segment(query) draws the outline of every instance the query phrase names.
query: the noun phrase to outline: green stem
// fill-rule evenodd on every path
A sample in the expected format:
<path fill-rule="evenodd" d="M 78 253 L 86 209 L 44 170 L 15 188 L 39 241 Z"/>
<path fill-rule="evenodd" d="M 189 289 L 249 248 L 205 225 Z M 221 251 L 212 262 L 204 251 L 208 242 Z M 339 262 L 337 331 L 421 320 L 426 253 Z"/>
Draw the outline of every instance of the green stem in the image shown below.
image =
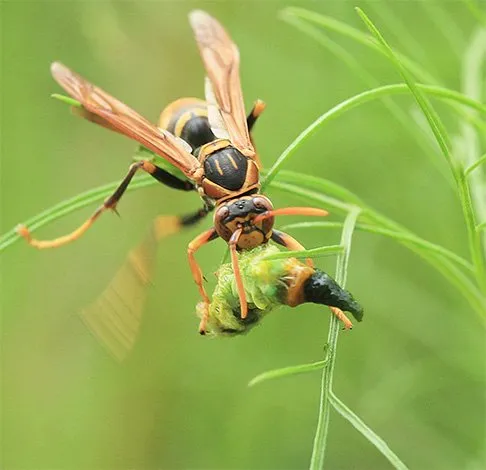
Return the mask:
<path fill-rule="evenodd" d="M 465 169 L 464 174 L 465 176 L 469 176 L 470 173 L 480 166 L 485 162 L 486 162 L 486 154 L 484 154 L 477 160 L 467 168 Z"/>
<path fill-rule="evenodd" d="M 329 245 L 327 246 L 319 247 L 317 248 L 299 251 L 287 251 L 264 256 L 263 259 L 268 260 L 286 259 L 290 257 L 299 258 L 297 259 L 306 258 L 310 258 L 333 255 L 343 253 L 344 247 L 340 245 Z"/>
<path fill-rule="evenodd" d="M 486 295 L 486 274 L 485 261 L 483 256 L 481 238 L 481 234 L 476 228 L 476 220 L 469 186 L 464 172 L 459 172 L 457 180 L 457 184 L 459 196 L 466 224 L 472 262 L 475 268 L 476 276 L 478 284 L 482 292 Z"/>
<path fill-rule="evenodd" d="M 318 422 L 314 442 L 310 466 L 310 470 L 322 470 L 324 462 L 328 437 L 331 406 L 329 399 L 332 389 L 332 383 L 336 357 L 338 336 L 340 328 L 340 324 L 336 316 L 332 315 L 331 318 L 327 344 L 328 344 L 327 362 L 324 368 L 321 383 L 321 389 Z M 350 253 L 352 238 L 357 219 L 361 210 L 355 206 L 349 213 L 345 220 L 340 243 L 345 249 L 339 256 L 337 261 L 335 278 L 338 284 L 344 288 L 346 283 L 347 269 Z"/>
<path fill-rule="evenodd" d="M 374 225 L 362 224 L 357 224 L 356 229 L 358 230 L 381 235 L 394 239 L 400 242 L 409 242 L 418 246 L 424 249 L 433 251 L 454 262 L 460 265 L 469 271 L 473 272 L 474 270 L 472 265 L 465 259 L 453 252 L 439 245 L 427 241 L 417 236 L 410 233 L 405 233 L 378 227 Z M 342 228 L 343 224 L 339 222 L 301 222 L 299 223 L 289 224 L 282 227 L 282 230 L 289 230 L 301 228 Z"/>
<path fill-rule="evenodd" d="M 463 212 L 468 234 L 469 246 L 471 257 L 476 273 L 476 280 L 483 294 L 486 294 L 486 275 L 485 260 L 483 256 L 480 233 L 476 229 L 475 215 L 471 199 L 470 189 L 462 168 L 458 161 L 451 154 L 451 143 L 443 122 L 429 102 L 422 89 L 415 81 L 407 66 L 405 66 L 399 55 L 391 48 L 374 24 L 360 8 L 355 9 L 369 30 L 402 77 L 410 90 L 428 122 L 430 127 L 441 150 L 450 167 L 457 184 L 459 198 Z"/>
<path fill-rule="evenodd" d="M 339 116 L 345 112 L 359 105 L 370 101 L 379 99 L 385 96 L 410 93 L 409 87 L 405 84 L 393 84 L 372 89 L 358 94 L 338 104 L 322 115 L 318 118 L 303 131 L 292 142 L 282 153 L 269 171 L 262 185 L 262 192 L 275 177 L 283 165 L 294 152 L 301 146 L 302 142 L 311 136 L 324 124 Z M 481 111 L 486 113 L 486 106 L 455 91 L 435 86 L 415 84 L 418 88 L 431 95 L 448 101 L 457 102 Z"/>

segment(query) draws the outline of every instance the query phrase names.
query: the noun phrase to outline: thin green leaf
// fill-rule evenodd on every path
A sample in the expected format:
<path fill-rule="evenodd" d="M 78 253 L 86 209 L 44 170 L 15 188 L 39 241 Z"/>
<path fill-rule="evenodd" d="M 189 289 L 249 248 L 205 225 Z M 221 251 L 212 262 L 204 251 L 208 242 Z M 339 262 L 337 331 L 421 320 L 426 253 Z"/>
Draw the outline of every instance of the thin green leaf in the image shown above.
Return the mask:
<path fill-rule="evenodd" d="M 77 210 L 103 200 L 111 194 L 119 185 L 119 180 L 87 191 L 67 200 L 63 201 L 56 205 L 23 222 L 29 229 L 32 232 Z M 127 191 L 132 191 L 156 184 L 156 180 L 147 175 L 133 178 L 131 185 L 127 187 Z M 17 241 L 21 238 L 14 228 L 0 237 L 0 252 Z"/>
<path fill-rule="evenodd" d="M 486 221 L 485 221 L 481 223 L 476 226 L 476 230 L 479 232 L 485 229 L 486 227 Z"/>
<path fill-rule="evenodd" d="M 71 106 L 81 108 L 82 106 L 80 102 L 70 97 L 60 94 L 58 94 L 54 93 L 56 94 L 51 94 L 51 97 Z"/>
<path fill-rule="evenodd" d="M 403 245 L 418 255 L 432 266 L 439 272 L 460 292 L 483 321 L 486 319 L 486 309 L 484 296 L 473 283 L 455 263 L 431 250 L 425 250 L 408 241 L 402 241 Z M 305 183 L 297 186 L 291 184 L 276 182 L 271 183 L 271 188 L 293 195 L 298 196 L 309 203 L 316 204 L 321 207 L 331 210 L 333 214 L 349 212 L 353 206 L 329 197 L 319 192 L 305 189 Z M 362 220 L 385 229 L 396 232 L 413 235 L 410 231 L 376 211 L 368 207 L 363 207 L 361 216 Z"/>
<path fill-rule="evenodd" d="M 278 369 L 267 371 L 256 376 L 248 383 L 249 388 L 256 385 L 269 380 L 297 375 L 301 374 L 315 371 L 320 370 L 324 367 L 327 361 L 327 357 L 326 359 L 312 363 L 286 367 Z"/>
<path fill-rule="evenodd" d="M 332 391 L 332 382 L 336 358 L 338 336 L 340 329 L 339 321 L 334 314 L 331 318 L 327 344 L 328 344 L 327 364 L 325 364 L 321 382 L 321 389 L 317 428 L 314 440 L 312 455 L 310 465 L 310 470 L 322 470 L 325 456 L 328 437 L 330 414 L 330 405 L 329 396 Z M 344 288 L 346 283 L 347 271 L 351 247 L 352 237 L 357 220 L 361 210 L 357 206 L 351 209 L 345 220 L 340 243 L 344 248 L 344 252 L 339 255 L 336 266 L 336 281 Z"/>
<path fill-rule="evenodd" d="M 376 27 L 360 8 L 355 8 L 359 15 L 370 31 L 384 50 L 392 63 L 408 85 L 412 93 L 428 122 L 443 154 L 450 166 L 456 181 L 457 187 L 467 229 L 471 256 L 476 272 L 476 277 L 479 285 L 483 293 L 486 293 L 486 272 L 485 261 L 482 254 L 481 238 L 475 228 L 476 224 L 469 186 L 459 163 L 453 159 L 450 149 L 451 148 L 450 139 L 443 123 L 420 89 L 415 82 L 412 75 L 402 63 L 399 57 L 388 44 Z"/>
<path fill-rule="evenodd" d="M 377 448 L 388 460 L 395 469 L 400 470 L 407 470 L 408 468 L 402 461 L 390 448 L 384 440 L 379 436 L 368 426 L 353 412 L 331 391 L 329 397 L 330 402 L 336 411 L 340 414 Z"/>
<path fill-rule="evenodd" d="M 480 158 L 467 168 L 465 169 L 464 174 L 466 176 L 467 176 L 477 168 L 481 165 L 486 162 L 486 154 L 485 154 L 480 157 Z"/>
<path fill-rule="evenodd" d="M 337 32 L 358 42 L 382 54 L 385 52 L 380 48 L 378 43 L 370 35 L 339 21 L 334 18 L 316 13 L 302 8 L 294 7 L 287 7 L 281 11 L 280 15 L 284 20 L 287 15 L 297 17 L 312 22 L 330 30 Z M 437 83 L 437 80 L 433 77 L 418 64 L 401 53 L 400 58 L 407 66 L 417 76 L 423 81 L 429 83 Z"/>
<path fill-rule="evenodd" d="M 372 89 L 358 94 L 338 104 L 322 115 L 318 118 L 296 137 L 282 153 L 268 172 L 265 179 L 262 184 L 262 191 L 267 187 L 288 160 L 301 146 L 303 142 L 315 134 L 319 128 L 349 110 L 357 106 L 373 100 L 380 99 L 381 97 L 396 94 L 405 94 L 409 92 L 410 87 L 405 84 L 394 84 Z M 486 112 L 486 106 L 457 92 L 439 87 L 417 84 L 416 88 L 439 98 L 460 103 L 464 105 L 473 107 L 484 113 Z M 448 153 L 448 157 L 450 160 L 450 154 Z"/>
<path fill-rule="evenodd" d="M 264 260 L 273 260 L 291 258 L 291 257 L 300 259 L 305 258 L 315 258 L 324 256 L 328 256 L 342 253 L 344 248 L 340 245 L 331 245 L 306 250 L 298 251 L 286 251 L 264 256 Z"/>
<path fill-rule="evenodd" d="M 357 224 L 356 229 L 364 232 L 379 234 L 393 239 L 403 243 L 409 242 L 414 244 L 421 248 L 432 251 L 443 256 L 460 265 L 469 271 L 473 272 L 474 270 L 472 265 L 466 260 L 460 256 L 441 246 L 427 241 L 417 236 L 410 233 L 398 232 L 373 225 L 363 224 Z M 320 229 L 331 228 L 342 228 L 343 224 L 338 222 L 304 222 L 300 223 L 289 224 L 282 227 L 283 230 L 316 228 Z"/>
<path fill-rule="evenodd" d="M 445 127 L 414 80 L 413 77 L 402 63 L 402 58 L 390 47 L 376 27 L 364 12 L 359 7 L 355 7 L 357 12 L 386 55 L 394 65 L 410 89 L 417 103 L 422 110 L 429 124 L 444 155 L 452 168 L 454 165 L 450 151 L 451 145 Z"/>

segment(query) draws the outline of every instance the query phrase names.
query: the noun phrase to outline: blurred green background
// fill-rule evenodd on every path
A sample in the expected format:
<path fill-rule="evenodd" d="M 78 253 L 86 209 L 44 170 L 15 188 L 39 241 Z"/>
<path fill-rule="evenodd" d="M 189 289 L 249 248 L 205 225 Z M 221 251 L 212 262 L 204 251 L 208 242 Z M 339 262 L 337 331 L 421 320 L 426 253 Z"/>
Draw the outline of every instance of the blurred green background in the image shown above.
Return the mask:
<path fill-rule="evenodd" d="M 58 250 L 40 252 L 18 242 L 2 255 L 2 285 L 3 465 L 4 469 L 296 469 L 308 466 L 316 424 L 320 373 L 270 382 L 248 390 L 246 383 L 263 370 L 322 359 L 329 318 L 328 310 L 312 305 L 281 309 L 246 337 L 210 340 L 199 336 L 194 311 L 199 298 L 186 261 L 185 245 L 211 221 L 166 241 L 159 249 L 157 271 L 144 316 L 140 338 L 131 356 L 121 366 L 111 359 L 84 326 L 77 313 L 101 292 L 131 247 L 143 237 L 154 215 L 186 212 L 198 206 L 197 197 L 157 186 L 128 194 L 119 205 L 121 219 L 107 213 L 82 240 Z M 221 20 L 241 49 L 242 81 L 247 106 L 260 97 L 269 105 L 254 134 L 266 168 L 302 129 L 330 107 L 368 87 L 336 56 L 277 17 L 288 2 L 2 2 L 1 6 L 2 34 L 2 233 L 48 207 L 88 189 L 123 177 L 135 148 L 132 142 L 70 116 L 65 106 L 48 97 L 60 90 L 49 74 L 49 64 L 59 59 L 154 121 L 164 106 L 180 96 L 203 96 L 203 70 L 186 17 L 190 9 L 202 7 Z M 420 258 L 390 240 L 364 233 L 355 233 L 347 286 L 365 307 L 365 321 L 340 338 L 334 389 L 388 444 L 412 469 L 485 469 L 485 327 L 454 288 Z M 307 141 L 285 168 L 321 176 L 345 185 L 372 206 L 429 240 L 467 257 L 467 238 L 455 192 L 423 150 L 378 101 L 348 112 Z M 460 89 L 462 60 L 478 21 L 461 2 L 359 2 L 392 44 L 414 57 L 452 89 Z M 339 415 L 332 413 L 327 469 L 388 469 L 391 465 Z M 388 61 L 368 49 L 340 36 L 332 36 L 383 84 L 400 82 Z M 364 30 L 351 2 L 299 2 L 298 6 L 325 14 Z M 94 208 L 83 209 L 37 232 L 40 238 L 54 237 L 74 229 Z M 219 241 L 202 249 L 198 257 L 211 284 L 225 245 Z M 308 248 L 338 242 L 339 232 L 302 231 L 296 234 Z M 269 193 L 277 206 L 300 203 L 282 195 Z M 333 273 L 334 259 L 319 259 L 318 266 Z M 443 114 L 452 134 L 459 129 L 448 111 Z M 413 102 L 409 96 L 395 99 L 408 112 Z"/>

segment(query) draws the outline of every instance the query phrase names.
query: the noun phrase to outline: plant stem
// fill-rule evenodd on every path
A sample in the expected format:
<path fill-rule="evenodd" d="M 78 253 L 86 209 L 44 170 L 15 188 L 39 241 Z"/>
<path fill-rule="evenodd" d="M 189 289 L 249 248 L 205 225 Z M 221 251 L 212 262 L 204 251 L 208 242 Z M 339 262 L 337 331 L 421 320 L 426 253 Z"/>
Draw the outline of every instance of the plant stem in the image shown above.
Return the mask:
<path fill-rule="evenodd" d="M 340 328 L 340 324 L 336 316 L 332 314 L 330 322 L 330 326 L 328 336 L 328 343 L 327 361 L 322 375 L 320 400 L 318 421 L 317 426 L 310 465 L 310 470 L 321 470 L 323 467 L 327 442 L 329 426 L 331 406 L 329 399 L 332 388 L 332 382 L 335 365 L 338 336 Z M 335 280 L 343 287 L 345 286 L 347 273 L 347 269 L 350 253 L 352 237 L 357 219 L 361 211 L 359 207 L 354 207 L 348 214 L 345 220 L 340 243 L 344 248 L 343 252 L 338 256 Z"/>
<path fill-rule="evenodd" d="M 352 411 L 331 391 L 329 395 L 329 400 L 336 411 L 347 420 L 380 451 L 397 470 L 406 470 L 408 468 L 390 448 L 384 440 L 379 436 L 360 418 Z"/>

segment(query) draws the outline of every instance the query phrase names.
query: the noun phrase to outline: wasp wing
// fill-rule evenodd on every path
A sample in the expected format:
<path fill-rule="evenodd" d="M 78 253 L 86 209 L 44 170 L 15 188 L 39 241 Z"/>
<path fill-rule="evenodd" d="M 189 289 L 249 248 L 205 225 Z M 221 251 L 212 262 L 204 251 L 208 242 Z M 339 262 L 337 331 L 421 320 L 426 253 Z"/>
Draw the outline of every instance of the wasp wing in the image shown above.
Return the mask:
<path fill-rule="evenodd" d="M 70 95 L 81 103 L 86 112 L 80 114 L 84 117 L 105 127 L 123 134 L 135 140 L 147 148 L 165 159 L 178 168 L 189 178 L 194 179 L 194 174 L 200 167 L 198 160 L 182 146 L 175 136 L 166 131 L 155 126 L 126 105 L 86 80 L 59 62 L 54 62 L 51 67 L 51 72 L 54 78 Z"/>
<path fill-rule="evenodd" d="M 88 328 L 101 345 L 118 361 L 123 361 L 130 353 L 138 339 L 142 318 L 155 270 L 157 250 L 159 242 L 164 238 L 177 232 L 180 228 L 179 218 L 173 216 L 160 216 L 155 219 L 151 230 L 140 244 L 131 250 L 126 259 L 108 285 L 94 302 L 82 310 L 81 317 Z"/>
<path fill-rule="evenodd" d="M 238 49 L 220 23 L 208 14 L 200 10 L 195 10 L 190 13 L 189 17 L 206 71 L 212 85 L 212 90 L 224 123 L 233 145 L 250 158 L 256 158 L 254 149 L 249 135 L 239 74 L 239 53 Z"/>
<path fill-rule="evenodd" d="M 230 136 L 227 130 L 220 111 L 216 100 L 211 82 L 209 78 L 205 76 L 205 97 L 207 105 L 208 116 L 208 120 L 212 131 L 215 136 L 220 139 L 230 139 Z"/>

